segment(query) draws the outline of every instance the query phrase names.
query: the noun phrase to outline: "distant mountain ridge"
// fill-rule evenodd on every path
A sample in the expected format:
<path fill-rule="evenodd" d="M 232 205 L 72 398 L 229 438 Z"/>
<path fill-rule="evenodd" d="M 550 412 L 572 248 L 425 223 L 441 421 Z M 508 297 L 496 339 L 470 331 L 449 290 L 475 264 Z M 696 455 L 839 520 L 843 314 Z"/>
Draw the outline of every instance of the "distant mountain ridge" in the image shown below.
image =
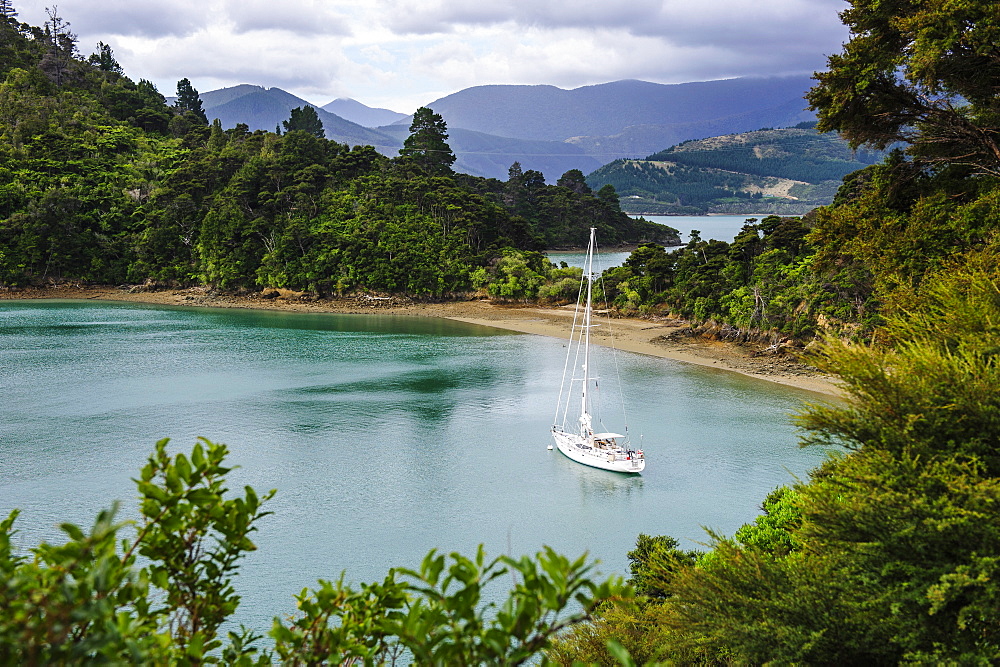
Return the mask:
<path fill-rule="evenodd" d="M 371 128 L 362 126 L 280 89 L 244 84 L 237 86 L 200 94 L 207 116 L 211 119 L 218 118 L 225 129 L 244 122 L 252 130 L 273 130 L 289 118 L 291 109 L 306 106 L 315 108 L 328 138 L 348 145 L 371 145 L 384 155 L 395 156 L 409 133 L 410 117 L 386 110 L 371 109 L 358 102 L 345 104 L 336 100 L 325 107 L 353 109 L 355 116 L 369 114 L 359 107 L 375 112 L 385 111 L 403 117 L 402 123 Z M 499 137 L 458 127 L 449 127 L 449 144 L 457 157 L 454 168 L 463 173 L 506 180 L 509 166 L 518 160 L 525 169 L 534 169 L 546 175 L 548 181 L 553 182 L 571 168 L 587 172 L 597 169 L 603 163 L 587 155 L 582 149 L 561 142 Z"/>
<path fill-rule="evenodd" d="M 801 111 L 806 105 L 801 96 L 812 86 L 810 77 L 764 77 L 678 84 L 660 84 L 636 80 L 624 80 L 566 90 L 548 85 L 491 85 L 470 87 L 434 101 L 429 105 L 448 122 L 465 128 L 504 136 L 551 140 L 564 140 L 576 136 L 601 136 L 619 133 L 630 126 L 697 123 L 707 118 L 722 118 L 741 115 L 751 109 L 770 108 L 791 99 L 797 99 Z"/>
<path fill-rule="evenodd" d="M 314 108 L 323 124 L 327 138 L 351 145 L 371 145 L 389 150 L 395 150 L 394 140 L 383 134 L 345 119 L 279 88 L 265 88 L 261 86 L 244 84 L 237 86 L 200 94 L 207 116 L 212 119 L 218 118 L 226 129 L 243 122 L 252 130 L 275 130 L 283 121 L 288 119 L 293 108 L 309 106 Z"/>
<path fill-rule="evenodd" d="M 551 86 L 491 85 L 468 88 L 426 104 L 447 121 L 457 171 L 506 180 L 509 165 L 518 161 L 524 169 L 540 170 L 551 183 L 572 168 L 588 173 L 617 158 L 644 156 L 687 140 L 755 130 L 762 127 L 787 127 L 813 118 L 802 98 L 813 82 L 806 76 L 790 77 L 748 78 L 678 84 L 663 84 L 626 80 L 567 90 Z M 292 108 L 305 105 L 315 107 L 329 138 L 345 143 L 371 145 L 384 154 L 395 155 L 408 133 L 410 117 L 388 110 L 370 108 L 355 100 L 339 99 L 320 107 L 279 89 L 246 84 L 201 94 L 208 118 L 220 118 L 225 128 L 244 122 L 252 129 L 272 130 L 288 117 Z M 367 125 L 388 118 L 390 123 L 373 126 Z"/>
<path fill-rule="evenodd" d="M 369 107 L 353 99 L 347 98 L 337 98 L 321 108 L 326 111 L 364 127 L 373 128 L 392 124 L 404 120 L 409 122 L 410 115 L 382 108 L 375 108 Z"/>
<path fill-rule="evenodd" d="M 802 96 L 814 83 L 808 76 L 747 78 L 678 84 L 659 84 L 634 80 L 625 80 L 567 90 L 551 86 L 492 85 L 471 87 L 439 99 L 429 104 L 449 125 L 500 136 L 567 142 L 577 146 L 603 163 L 618 157 L 639 157 L 680 141 L 768 127 L 786 127 L 814 118 Z"/>

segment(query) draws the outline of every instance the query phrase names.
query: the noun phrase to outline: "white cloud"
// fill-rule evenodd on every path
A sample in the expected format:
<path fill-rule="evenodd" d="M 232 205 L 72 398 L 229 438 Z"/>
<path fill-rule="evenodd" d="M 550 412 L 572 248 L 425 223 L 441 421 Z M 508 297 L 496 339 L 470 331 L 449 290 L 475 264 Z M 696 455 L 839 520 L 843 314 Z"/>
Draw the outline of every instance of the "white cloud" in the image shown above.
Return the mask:
<path fill-rule="evenodd" d="M 342 36 L 350 34 L 351 30 L 348 20 L 325 3 L 308 0 L 285 0 L 279 4 L 271 0 L 224 0 L 223 5 L 225 14 L 232 23 L 236 33 L 279 30 L 301 36 L 323 35 L 328 36 Z"/>
<path fill-rule="evenodd" d="M 112 32 L 116 34 L 149 38 L 156 38 L 168 35 L 183 35 L 197 30 L 211 14 L 205 12 L 205 3 L 194 0 L 145 0 L 140 2 L 133 0 L 65 0 L 58 2 L 47 0 L 30 0 L 15 3 L 20 20 L 41 26 L 46 19 L 45 8 L 56 6 L 60 15 L 71 24 L 70 29 L 80 37 L 85 38 L 92 34 Z"/>
<path fill-rule="evenodd" d="M 163 92 L 172 92 L 177 80 L 186 76 L 201 90 L 246 83 L 280 87 L 320 105 L 335 97 L 352 97 L 366 104 L 408 111 L 465 87 L 481 84 L 551 84 L 569 88 L 626 78 L 672 83 L 742 76 L 810 72 L 824 67 L 826 56 L 839 51 L 848 34 L 837 16 L 843 0 L 701 0 L 475 0 L 210 0 L 60 0 L 59 11 L 79 36 L 81 52 L 90 53 L 99 39 L 111 45 L 129 76 L 154 80 Z M 23 0 L 16 5 L 22 20 L 41 25 L 48 0 Z"/>

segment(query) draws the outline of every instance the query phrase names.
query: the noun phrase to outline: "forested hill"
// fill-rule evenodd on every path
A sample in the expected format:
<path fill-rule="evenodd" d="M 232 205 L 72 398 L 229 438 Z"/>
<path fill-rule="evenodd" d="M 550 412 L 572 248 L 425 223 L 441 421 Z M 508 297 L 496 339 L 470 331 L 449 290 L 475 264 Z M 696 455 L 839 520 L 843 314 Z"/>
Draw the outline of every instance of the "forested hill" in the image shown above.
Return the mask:
<path fill-rule="evenodd" d="M 844 176 L 881 160 L 885 153 L 866 149 L 853 150 L 834 133 L 818 133 L 813 122 L 805 122 L 793 128 L 760 130 L 684 142 L 640 160 L 617 160 L 594 171 L 587 178 L 588 184 L 595 189 L 611 183 L 622 198 L 622 209 L 633 213 L 650 214 L 752 213 L 803 214 L 817 207 L 830 204 Z"/>
<path fill-rule="evenodd" d="M 546 185 L 541 173 L 513 171 L 508 183 L 454 174 L 444 124 L 425 123 L 404 155 L 390 160 L 369 146 L 352 146 L 324 139 L 324 130 L 293 110 L 281 134 L 240 125 L 224 130 L 219 122 L 208 124 L 199 94 L 185 78 L 178 83 L 177 102 L 170 107 L 151 82 L 129 80 L 104 44 L 89 58 L 78 57 L 75 39 L 57 15 L 54 30 L 37 28 L 7 18 L 0 25 L 0 286 L 67 280 L 113 284 L 150 282 L 238 289 L 284 287 L 326 294 L 368 289 L 434 297 L 481 287 L 496 277 L 499 257 L 528 257 L 544 271 L 536 251 L 547 246 L 581 245 L 594 225 L 606 245 L 643 241 L 677 242 L 676 232 L 666 227 L 632 219 L 618 210 L 614 192 L 591 193 L 578 170 L 556 185 Z M 430 150 L 421 149 L 421 137 L 440 141 Z"/>

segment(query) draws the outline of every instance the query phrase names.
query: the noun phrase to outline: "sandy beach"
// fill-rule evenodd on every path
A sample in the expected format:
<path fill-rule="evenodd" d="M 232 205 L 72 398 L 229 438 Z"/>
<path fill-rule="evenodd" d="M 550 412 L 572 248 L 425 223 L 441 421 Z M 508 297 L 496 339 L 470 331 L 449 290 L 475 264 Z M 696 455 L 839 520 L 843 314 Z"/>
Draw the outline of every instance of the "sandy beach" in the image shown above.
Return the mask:
<path fill-rule="evenodd" d="M 64 285 L 45 288 L 0 288 L 0 299 L 90 299 L 166 305 L 259 309 L 301 312 L 322 312 L 380 314 L 420 317 L 438 317 L 536 335 L 568 339 L 573 319 L 573 307 L 550 308 L 496 304 L 483 300 L 436 303 L 419 303 L 393 297 L 366 297 L 339 299 L 318 299 L 285 290 L 270 290 L 242 295 L 219 294 L 202 288 L 148 290 L 143 288 L 85 287 Z M 627 351 L 725 370 L 830 396 L 839 396 L 836 380 L 783 355 L 753 354 L 758 351 L 751 347 L 678 334 L 687 328 L 684 323 L 674 320 L 654 320 L 622 318 L 615 320 L 614 327 L 595 329 L 595 342 Z"/>

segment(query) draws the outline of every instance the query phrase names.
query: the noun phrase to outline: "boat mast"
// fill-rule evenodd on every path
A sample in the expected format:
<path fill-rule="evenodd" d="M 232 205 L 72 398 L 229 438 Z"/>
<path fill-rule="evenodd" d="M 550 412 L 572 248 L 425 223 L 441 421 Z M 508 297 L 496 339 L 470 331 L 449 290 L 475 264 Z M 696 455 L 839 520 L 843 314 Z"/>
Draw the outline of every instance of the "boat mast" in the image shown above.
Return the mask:
<path fill-rule="evenodd" d="M 584 347 L 583 381 L 581 415 L 581 433 L 585 438 L 590 434 L 585 431 L 590 430 L 590 417 L 588 399 L 589 379 L 590 337 L 592 322 L 592 297 L 593 275 L 593 258 L 596 228 L 590 228 L 587 262 L 585 271 L 587 283 L 586 303 L 584 313 L 584 334 L 585 338 Z"/>

